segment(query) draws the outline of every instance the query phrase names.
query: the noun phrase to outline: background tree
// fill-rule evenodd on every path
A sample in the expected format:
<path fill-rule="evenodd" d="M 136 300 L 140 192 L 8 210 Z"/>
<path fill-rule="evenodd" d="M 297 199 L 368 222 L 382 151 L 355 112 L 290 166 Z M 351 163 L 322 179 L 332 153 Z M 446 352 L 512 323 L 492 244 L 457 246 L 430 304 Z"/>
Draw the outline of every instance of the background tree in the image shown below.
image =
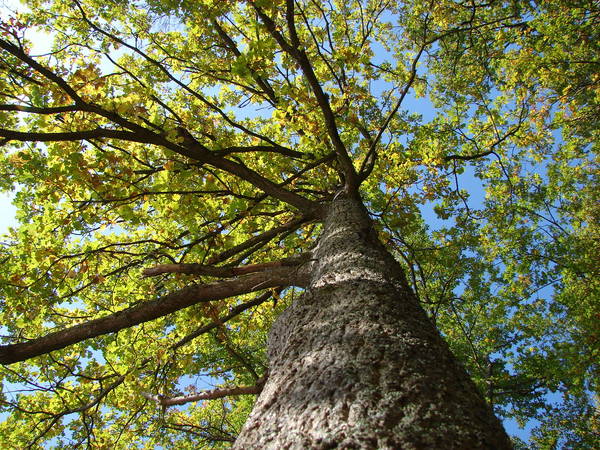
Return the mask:
<path fill-rule="evenodd" d="M 496 412 L 523 422 L 537 418 L 536 445 L 594 447 L 599 432 L 596 407 L 599 316 L 597 147 L 600 92 L 600 11 L 595 1 L 552 0 L 540 2 L 254 1 L 28 2 L 32 12 L 3 17 L 0 42 L 0 137 L 4 146 L 0 161 L 1 189 L 15 191 L 20 227 L 10 231 L 0 248 L 2 320 L 3 408 L 8 415 L 0 427 L 3 446 L 56 445 L 219 447 L 233 443 L 254 404 L 253 395 L 262 389 L 267 371 L 266 339 L 275 319 L 299 297 L 297 287 L 307 286 L 327 205 L 359 194 L 373 221 L 373 233 L 400 261 L 422 305 Z M 27 35 L 36 28 L 52 33 L 52 51 L 35 56 Z M 204 390 L 206 379 L 220 388 Z"/>

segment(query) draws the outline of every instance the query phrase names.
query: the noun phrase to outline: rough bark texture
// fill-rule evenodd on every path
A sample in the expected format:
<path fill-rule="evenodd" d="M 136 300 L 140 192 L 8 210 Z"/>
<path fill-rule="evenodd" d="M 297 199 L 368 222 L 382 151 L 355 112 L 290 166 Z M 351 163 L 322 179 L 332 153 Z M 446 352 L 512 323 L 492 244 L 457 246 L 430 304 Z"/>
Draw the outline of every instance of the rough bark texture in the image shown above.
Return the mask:
<path fill-rule="evenodd" d="M 331 205 L 320 242 L 315 249 L 311 281 L 306 293 L 280 316 L 270 333 L 269 352 L 270 375 L 250 417 L 235 444 L 236 449 L 326 449 L 337 448 L 390 449 L 502 449 L 512 447 L 502 427 L 464 370 L 456 361 L 406 283 L 401 267 L 379 242 L 364 207 L 356 200 L 338 199 Z"/>

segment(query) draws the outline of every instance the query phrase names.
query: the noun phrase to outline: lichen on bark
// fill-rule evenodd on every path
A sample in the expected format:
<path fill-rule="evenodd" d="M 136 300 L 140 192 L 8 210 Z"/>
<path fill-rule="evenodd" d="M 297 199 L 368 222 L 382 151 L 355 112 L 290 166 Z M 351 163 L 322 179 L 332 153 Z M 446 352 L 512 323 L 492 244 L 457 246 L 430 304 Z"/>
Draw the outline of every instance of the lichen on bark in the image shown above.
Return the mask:
<path fill-rule="evenodd" d="M 272 328 L 269 339 L 269 378 L 235 445 L 239 449 L 327 448 L 442 449 L 510 448 L 511 444 L 502 426 L 426 315 L 406 282 L 400 266 L 379 241 L 367 212 L 359 199 L 338 198 L 328 206 L 322 235 L 313 252 L 310 283 L 305 293 L 282 314 Z"/>

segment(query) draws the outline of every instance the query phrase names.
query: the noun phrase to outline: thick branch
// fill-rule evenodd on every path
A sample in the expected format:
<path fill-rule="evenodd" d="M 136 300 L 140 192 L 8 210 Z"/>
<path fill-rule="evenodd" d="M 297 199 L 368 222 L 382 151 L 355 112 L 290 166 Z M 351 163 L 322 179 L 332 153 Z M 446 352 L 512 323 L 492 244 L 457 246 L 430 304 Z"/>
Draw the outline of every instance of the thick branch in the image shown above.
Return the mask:
<path fill-rule="evenodd" d="M 14 111 L 30 113 L 39 114 L 54 114 L 66 112 L 75 112 L 80 111 L 80 108 L 75 105 L 71 105 L 55 107 L 37 107 L 21 105 L 9 104 L 0 104 L 0 111 Z"/>
<path fill-rule="evenodd" d="M 318 215 L 318 204 L 281 187 L 254 171 L 243 165 L 214 154 L 194 140 L 184 147 L 169 145 L 167 147 L 182 155 L 198 161 L 206 162 L 217 168 L 224 170 L 245 180 L 259 188 L 266 193 L 295 207 L 306 214 L 313 217 Z M 128 141 L 166 146 L 170 142 L 163 140 L 160 136 L 150 132 L 140 133 L 100 128 L 89 130 L 70 132 L 49 133 L 29 132 L 21 132 L 0 128 L 0 136 L 5 142 L 10 140 L 43 142 L 72 141 L 85 139 L 104 138 L 122 139 Z"/>
<path fill-rule="evenodd" d="M 265 271 L 250 274 L 234 279 L 207 284 L 190 286 L 152 301 L 142 303 L 102 318 L 96 319 L 25 342 L 16 344 L 0 346 L 0 364 L 10 364 L 54 351 L 90 338 L 110 333 L 162 317 L 177 311 L 199 303 L 217 300 L 279 286 L 306 286 L 308 275 L 303 266 L 280 266 Z"/>
<path fill-rule="evenodd" d="M 146 277 L 155 276 L 166 273 L 175 273 L 210 276 L 228 278 L 252 273 L 263 272 L 277 267 L 296 266 L 308 260 L 309 256 L 306 254 L 296 257 L 286 258 L 278 261 L 248 265 L 239 267 L 217 267 L 198 264 L 163 264 L 150 268 L 145 269 L 142 274 Z"/>
<path fill-rule="evenodd" d="M 206 147 L 195 140 L 185 128 L 180 128 L 185 145 L 177 145 L 166 138 L 97 105 L 86 103 L 65 80 L 33 59 L 18 47 L 0 38 L 0 48 L 6 50 L 56 84 L 73 99 L 77 108 L 82 111 L 92 112 L 108 119 L 119 125 L 133 131 L 125 131 L 100 128 L 75 132 L 53 133 L 22 132 L 0 129 L 0 145 L 10 140 L 50 142 L 100 138 L 110 138 L 121 139 L 133 142 L 147 143 L 162 146 L 179 154 L 201 162 L 207 162 L 215 167 L 224 170 L 245 180 L 272 196 L 299 209 L 306 214 L 315 217 L 318 213 L 318 205 L 310 200 L 282 188 L 258 173 L 238 163 L 224 158 L 221 154 L 213 153 Z M 183 88 L 199 97 L 199 94 L 177 79 L 160 64 L 138 49 L 129 45 L 98 28 L 84 16 L 84 20 L 97 31 L 107 35 L 131 49 L 158 66 L 173 81 Z M 260 136 L 234 122 L 217 108 L 227 121 L 247 134 L 266 140 L 281 153 L 291 152 L 268 139 Z M 293 157 L 301 157 L 301 154 L 293 152 Z M 208 101 L 200 96 L 203 101 Z"/>
<path fill-rule="evenodd" d="M 213 166 L 239 177 L 247 181 L 262 190 L 267 194 L 297 208 L 309 217 L 317 217 L 320 213 L 320 209 L 318 203 L 298 195 L 279 186 L 248 167 L 239 163 L 209 153 L 204 156 L 206 162 Z"/>
<path fill-rule="evenodd" d="M 148 399 L 156 402 L 164 408 L 171 406 L 179 405 L 202 400 L 209 400 L 221 398 L 234 395 L 248 395 L 259 394 L 262 390 L 267 378 L 266 375 L 258 380 L 256 384 L 251 386 L 243 386 L 227 388 L 219 388 L 192 395 L 172 397 L 167 397 L 160 395 L 154 395 L 147 393 L 142 393 L 143 396 Z"/>
<path fill-rule="evenodd" d="M 8 41 L 0 38 L 0 47 L 20 60 L 24 62 L 29 66 L 57 85 L 79 105 L 83 105 L 86 104 L 71 86 L 62 78 L 47 68 L 40 64 L 24 52 L 22 49 Z"/>
<path fill-rule="evenodd" d="M 73 99 L 76 108 L 70 109 L 70 111 L 82 111 L 94 113 L 106 118 L 123 127 L 133 131 L 131 133 L 123 131 L 102 129 L 90 130 L 78 132 L 56 133 L 25 133 L 2 129 L 0 135 L 8 140 L 30 141 L 35 140 L 46 142 L 53 141 L 62 141 L 86 139 L 91 139 L 101 137 L 109 137 L 137 142 L 154 144 L 162 146 L 182 155 L 199 161 L 199 155 L 191 152 L 186 148 L 177 145 L 162 136 L 124 118 L 112 111 L 108 111 L 97 105 L 88 103 L 82 99 L 67 81 L 46 67 L 39 63 L 17 46 L 3 39 L 0 39 L 0 47 L 20 60 L 49 80 L 56 84 Z"/>
<path fill-rule="evenodd" d="M 318 204 L 281 187 L 254 171 L 243 165 L 214 154 L 195 140 L 185 147 L 169 145 L 169 148 L 180 154 L 198 161 L 206 162 L 217 168 L 224 170 L 245 180 L 259 188 L 268 194 L 297 208 L 308 216 L 315 217 L 319 212 Z M 164 141 L 160 136 L 150 132 L 140 133 L 118 130 L 99 128 L 92 130 L 53 133 L 21 132 L 0 128 L 0 138 L 4 138 L 4 142 L 12 140 L 23 141 L 47 142 L 68 141 L 73 141 L 85 139 L 106 138 L 120 139 L 132 142 L 146 143 L 165 146 L 168 141 Z"/>
<path fill-rule="evenodd" d="M 107 138 L 121 139 L 134 142 L 147 143 L 153 143 L 146 137 L 132 132 L 117 130 L 106 129 L 99 127 L 92 130 L 87 130 L 68 132 L 47 133 L 39 132 L 21 132 L 0 128 L 0 137 L 4 137 L 7 141 L 14 140 L 24 142 L 47 142 L 70 141 L 74 141 L 86 139 Z"/>

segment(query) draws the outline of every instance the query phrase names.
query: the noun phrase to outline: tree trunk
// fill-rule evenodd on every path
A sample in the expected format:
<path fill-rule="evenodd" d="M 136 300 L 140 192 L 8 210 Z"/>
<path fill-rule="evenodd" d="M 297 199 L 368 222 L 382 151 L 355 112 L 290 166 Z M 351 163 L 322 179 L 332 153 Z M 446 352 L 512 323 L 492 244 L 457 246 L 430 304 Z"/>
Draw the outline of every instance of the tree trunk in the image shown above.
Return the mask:
<path fill-rule="evenodd" d="M 329 206 L 323 233 L 314 251 L 311 282 L 305 293 L 278 318 L 269 336 L 269 378 L 234 447 L 238 449 L 320 449 L 343 448 L 389 449 L 499 449 L 512 448 L 502 426 L 424 312 L 406 281 L 401 267 L 380 243 L 365 209 L 358 200 L 340 198 Z"/>

